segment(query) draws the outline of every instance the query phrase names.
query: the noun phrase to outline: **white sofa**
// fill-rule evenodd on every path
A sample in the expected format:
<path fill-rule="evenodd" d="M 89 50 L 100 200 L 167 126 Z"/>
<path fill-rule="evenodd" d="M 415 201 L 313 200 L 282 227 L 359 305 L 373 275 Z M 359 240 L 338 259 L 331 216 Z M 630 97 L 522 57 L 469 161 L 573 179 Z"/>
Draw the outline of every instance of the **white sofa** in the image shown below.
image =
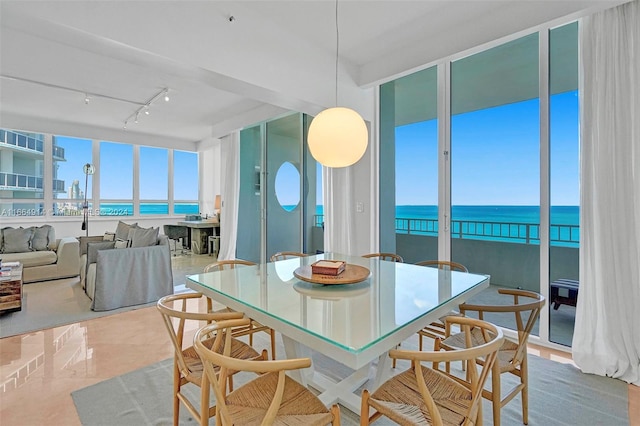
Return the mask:
<path fill-rule="evenodd" d="M 47 224 L 40 227 L 16 228 L 7 227 L 0 230 L 0 257 L 3 262 L 20 261 L 23 265 L 23 283 L 29 283 L 78 276 L 80 267 L 79 252 L 79 241 L 73 237 L 55 238 L 55 233 L 52 227 Z"/>

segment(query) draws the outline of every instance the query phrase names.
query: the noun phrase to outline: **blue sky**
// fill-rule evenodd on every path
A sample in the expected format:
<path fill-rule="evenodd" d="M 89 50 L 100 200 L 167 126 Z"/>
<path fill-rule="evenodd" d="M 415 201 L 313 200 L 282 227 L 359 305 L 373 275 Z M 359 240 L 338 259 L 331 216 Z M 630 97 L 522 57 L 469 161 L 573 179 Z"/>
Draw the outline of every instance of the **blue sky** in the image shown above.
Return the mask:
<path fill-rule="evenodd" d="M 538 99 L 452 116 L 452 204 L 457 205 L 539 205 L 539 168 Z M 437 161 L 437 120 L 430 120 L 396 128 L 396 204 L 401 205 L 436 205 L 438 188 Z M 551 97 L 551 205 L 579 205 L 578 138 L 578 98 L 576 92 L 569 92 Z M 132 199 L 133 174 L 125 171 L 133 169 L 133 148 L 129 144 L 101 143 L 101 197 L 111 199 Z M 141 146 L 140 174 L 141 178 L 141 199 L 166 199 L 168 188 L 167 150 Z M 84 192 L 83 164 L 91 161 L 91 140 L 62 137 L 56 137 L 56 143 L 64 148 L 67 161 L 59 163 L 58 178 L 64 180 L 67 189 L 76 178 Z M 186 182 L 198 182 L 198 171 L 194 153 L 174 150 L 174 199 L 191 200 L 198 198 L 198 186 Z M 282 204 L 298 204 L 299 187 L 292 183 L 298 181 L 292 168 L 285 168 L 277 183 L 278 196 Z M 87 195 L 91 198 L 91 176 Z M 321 181 L 321 168 L 317 168 L 317 176 Z M 320 194 L 316 203 L 323 204 Z"/>
<path fill-rule="evenodd" d="M 461 114 L 452 117 L 451 146 L 452 178 L 452 205 L 539 205 L 539 114 L 538 99 Z M 437 120 L 431 120 L 396 128 L 396 205 L 437 205 Z M 551 97 L 551 205 L 579 205 L 578 181 L 578 99 L 575 91 Z"/>

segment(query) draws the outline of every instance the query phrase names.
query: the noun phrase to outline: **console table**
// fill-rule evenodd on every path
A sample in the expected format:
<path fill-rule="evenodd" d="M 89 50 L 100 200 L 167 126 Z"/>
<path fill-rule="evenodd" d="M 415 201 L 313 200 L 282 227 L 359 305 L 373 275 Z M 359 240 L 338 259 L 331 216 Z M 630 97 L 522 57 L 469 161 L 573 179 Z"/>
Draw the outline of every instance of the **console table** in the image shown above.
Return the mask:
<path fill-rule="evenodd" d="M 2 269 L 9 268 L 8 271 L 3 271 L 0 277 L 0 313 L 6 313 L 10 312 L 21 311 L 22 305 L 23 268 L 21 263 L 17 262 L 17 266 L 12 262 L 5 262 L 2 267 Z"/>

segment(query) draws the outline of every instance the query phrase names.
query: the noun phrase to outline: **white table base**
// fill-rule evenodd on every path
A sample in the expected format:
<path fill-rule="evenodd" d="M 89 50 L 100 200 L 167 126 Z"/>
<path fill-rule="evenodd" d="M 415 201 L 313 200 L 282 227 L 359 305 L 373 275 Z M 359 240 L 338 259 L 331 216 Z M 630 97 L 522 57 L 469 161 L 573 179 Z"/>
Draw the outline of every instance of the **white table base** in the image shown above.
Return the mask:
<path fill-rule="evenodd" d="M 362 367 L 343 379 L 336 381 L 319 372 L 313 366 L 303 370 L 296 370 L 291 372 L 291 377 L 304 385 L 320 391 L 318 398 L 328 407 L 337 403 L 359 415 L 361 407 L 361 397 L 354 392 L 366 383 L 370 383 L 368 390 L 374 390 L 391 376 L 391 363 L 386 351 L 378 359 L 378 367 L 376 368 L 369 364 Z M 298 358 L 311 358 L 311 350 L 297 341 L 282 335 L 286 355 L 287 359 Z M 369 373 L 375 369 L 375 376 Z"/>

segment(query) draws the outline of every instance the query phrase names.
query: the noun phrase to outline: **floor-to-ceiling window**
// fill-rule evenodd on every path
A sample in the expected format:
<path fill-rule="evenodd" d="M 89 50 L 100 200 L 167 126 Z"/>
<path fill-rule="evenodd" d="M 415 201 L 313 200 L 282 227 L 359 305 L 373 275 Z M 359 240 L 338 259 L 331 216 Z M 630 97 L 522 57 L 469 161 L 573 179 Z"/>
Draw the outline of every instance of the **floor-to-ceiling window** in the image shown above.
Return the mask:
<path fill-rule="evenodd" d="M 451 63 L 451 260 L 464 264 L 471 272 L 490 273 L 492 284 L 539 291 L 540 161 L 540 131 L 538 90 L 538 37 L 536 33 L 475 54 Z"/>
<path fill-rule="evenodd" d="M 528 289 L 549 294 L 545 284 L 558 278 L 577 280 L 578 212 L 577 33 L 577 22 L 564 27 L 541 30 L 481 49 L 439 61 L 436 65 L 380 86 L 380 250 L 398 252 L 410 263 L 432 257 L 462 263 L 472 272 L 490 275 L 493 288 L 500 286 Z M 550 325 L 549 333 L 536 326 L 533 333 L 554 342 L 570 345 L 575 308 L 563 305 L 556 311 L 542 313 Z M 409 221 L 404 218 L 406 198 L 422 196 L 433 207 L 431 228 L 421 235 L 413 232 Z M 431 97 L 420 97 L 434 111 L 429 119 L 419 119 L 408 125 L 399 120 L 402 103 L 416 93 L 430 92 Z M 541 206 L 550 206 L 549 229 L 541 229 Z M 546 86 L 544 73 L 547 53 L 549 66 L 549 96 L 540 93 Z M 540 155 L 546 147 L 545 128 L 549 128 L 549 162 Z M 416 85 L 408 95 L 401 90 L 402 84 L 409 81 Z M 541 246 L 541 236 L 549 234 L 549 247 Z M 548 99 L 550 112 L 547 118 L 541 112 Z M 542 183 L 549 181 L 550 192 L 541 191 Z M 541 277 L 541 272 L 548 264 L 550 276 Z M 434 80 L 423 79 L 421 73 L 432 73 Z M 431 188 L 438 189 L 430 198 L 425 196 Z M 540 44 L 548 39 L 549 47 Z M 428 243 L 429 237 L 439 242 Z"/>
<path fill-rule="evenodd" d="M 396 252 L 409 262 L 414 262 L 438 258 L 437 238 L 438 234 L 438 157 L 437 82 L 437 69 L 435 66 L 385 84 L 380 88 L 381 106 L 380 118 L 381 150 L 386 159 L 394 158 L 396 161 L 387 161 L 381 168 L 381 200 L 395 200 L 393 205 L 389 204 L 385 206 L 384 220 L 387 227 L 392 224 L 396 232 L 389 238 L 381 235 L 381 250 Z"/>
<path fill-rule="evenodd" d="M 552 29 L 549 34 L 550 82 L 550 139 L 549 143 L 550 169 L 550 222 L 549 283 L 557 281 L 570 287 L 573 283 L 577 284 L 579 277 L 579 143 L 578 96 L 578 24 L 575 22 L 564 26 Z M 576 300 L 577 290 L 553 286 L 549 292 L 549 341 L 571 346 L 575 317 L 575 307 L 572 303 Z M 553 297 L 557 294 L 566 304 L 554 303 Z"/>

